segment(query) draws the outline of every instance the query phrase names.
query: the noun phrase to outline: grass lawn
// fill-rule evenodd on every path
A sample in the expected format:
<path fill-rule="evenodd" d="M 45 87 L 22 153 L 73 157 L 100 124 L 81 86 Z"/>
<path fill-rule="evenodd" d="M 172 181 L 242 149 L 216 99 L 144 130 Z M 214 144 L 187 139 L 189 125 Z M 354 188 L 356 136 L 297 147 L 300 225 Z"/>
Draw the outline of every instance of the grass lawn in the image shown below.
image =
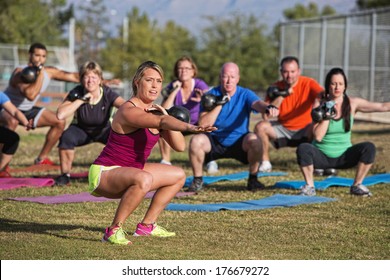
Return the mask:
<path fill-rule="evenodd" d="M 318 191 L 316 195 L 337 198 L 334 202 L 252 211 L 186 212 L 164 211 L 159 220 L 159 224 L 177 233 L 176 237 L 167 239 L 130 237 L 134 244 L 130 246 L 115 246 L 100 242 L 104 228 L 110 224 L 117 206 L 117 202 L 94 202 L 51 205 L 5 200 L 10 197 L 54 195 L 85 192 L 87 188 L 87 180 L 79 180 L 66 187 L 24 188 L 0 191 L 0 259 L 5 260 L 134 260 L 353 260 L 388 260 L 390 256 L 390 229 L 389 225 L 390 203 L 390 184 L 380 184 L 370 187 L 373 196 L 369 198 L 352 197 L 346 187 L 335 187 L 322 191 Z M 246 180 L 212 184 L 199 194 L 194 196 L 175 198 L 172 203 L 212 203 L 258 199 L 277 194 L 297 194 L 297 191 L 271 188 L 279 180 L 303 180 L 296 162 L 295 149 L 285 148 L 280 150 L 271 149 L 271 160 L 275 171 L 288 172 L 286 177 L 267 177 L 260 179 L 268 186 L 266 190 L 254 193 L 246 191 Z M 369 175 L 390 172 L 390 125 L 365 123 L 356 123 L 353 132 L 353 142 L 372 141 L 377 145 L 377 159 Z M 21 135 L 21 142 L 10 168 L 31 165 L 43 143 L 44 135 L 40 130 L 27 134 L 18 129 Z M 85 171 L 103 148 L 99 143 L 77 149 L 73 172 Z M 141 220 L 151 200 L 146 199 L 127 221 L 124 227 L 131 235 L 134 230 L 136 223 Z M 220 174 L 247 171 L 247 167 L 234 160 L 219 160 Z M 182 166 L 188 176 L 192 176 L 187 153 L 172 153 L 173 164 Z M 339 172 L 339 176 L 354 177 L 353 169 Z M 159 154 L 157 146 L 151 157 L 150 161 L 159 161 Z M 55 148 L 50 157 L 58 163 L 58 154 Z M 14 176 L 31 176 L 37 174 L 19 173 Z"/>

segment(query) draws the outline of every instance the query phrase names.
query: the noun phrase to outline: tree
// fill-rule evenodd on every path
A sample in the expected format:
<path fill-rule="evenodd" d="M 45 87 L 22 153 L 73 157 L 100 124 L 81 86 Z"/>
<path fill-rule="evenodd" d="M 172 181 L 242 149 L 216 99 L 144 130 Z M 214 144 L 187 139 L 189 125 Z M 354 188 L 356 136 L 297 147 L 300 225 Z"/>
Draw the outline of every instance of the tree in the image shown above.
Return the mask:
<path fill-rule="evenodd" d="M 102 0 L 91 0 L 85 2 L 78 7 L 82 12 L 82 18 L 76 21 L 76 51 L 77 55 L 76 59 L 78 64 L 81 64 L 88 60 L 100 61 L 100 52 L 109 36 L 109 31 L 106 29 L 109 24 L 109 18 L 107 15 L 107 9 Z"/>
<path fill-rule="evenodd" d="M 172 71 L 174 62 L 183 54 L 191 54 L 196 51 L 196 41 L 185 28 L 180 27 L 170 20 L 163 28 L 159 28 L 156 21 L 151 21 L 145 13 L 141 14 L 138 8 L 134 8 L 126 17 L 129 19 L 127 27 L 128 31 L 127 36 L 124 36 L 123 26 L 120 31 L 121 37 L 111 39 L 107 41 L 107 47 L 103 50 L 102 55 L 105 69 L 114 73 L 115 76 L 130 80 L 135 72 L 137 67 L 143 62 L 147 60 L 152 60 L 162 66 L 165 72 L 165 80 L 169 82 L 173 77 Z"/>
<path fill-rule="evenodd" d="M 146 14 L 140 14 L 139 9 L 134 7 L 127 15 L 128 21 L 127 27 L 128 31 L 127 36 L 124 36 L 123 26 L 120 31 L 121 37 L 110 39 L 107 42 L 106 48 L 102 52 L 102 57 L 104 62 L 104 66 L 107 71 L 114 72 L 115 76 L 130 80 L 135 72 L 137 67 L 145 60 L 154 60 L 157 58 L 155 52 L 158 47 L 158 43 L 156 26 L 156 22 L 151 22 Z"/>
<path fill-rule="evenodd" d="M 356 3 L 357 6 L 359 10 L 369 9 L 374 8 L 386 7 L 390 6 L 390 2 L 387 0 L 357 0 Z"/>
<path fill-rule="evenodd" d="M 226 19 L 220 19 L 216 17 L 206 17 L 210 22 L 210 27 L 205 28 L 202 32 L 203 48 L 201 49 L 197 59 L 199 63 L 200 72 L 206 76 L 205 79 L 212 85 L 217 85 L 219 82 L 219 72 L 223 63 L 230 61 L 237 63 L 240 68 L 240 84 L 255 90 L 260 90 L 265 88 L 271 81 L 277 77 L 277 65 L 275 61 L 277 57 L 277 51 L 264 33 L 266 29 L 265 25 L 260 24 L 255 16 L 251 15 L 247 17 L 238 13 L 234 13 Z"/>
<path fill-rule="evenodd" d="M 47 45 L 65 45 L 67 41 L 62 38 L 62 32 L 64 27 L 73 15 L 73 7 L 71 6 L 67 9 L 64 8 L 66 4 L 66 0 L 53 0 L 49 1 L 35 0 L 3 0 L 1 5 L 0 14 L 0 24 L 1 28 L 0 37 L 0 43 L 24 44 L 28 45 L 34 42 L 41 42 Z"/>
<path fill-rule="evenodd" d="M 287 9 L 286 8 L 283 12 L 284 17 L 288 20 L 293 20 L 311 18 L 322 16 L 332 15 L 336 14 L 336 11 L 332 7 L 328 5 L 324 6 L 321 12 L 320 12 L 316 3 L 312 2 L 310 2 L 307 7 L 301 4 L 296 4 L 293 8 Z"/>

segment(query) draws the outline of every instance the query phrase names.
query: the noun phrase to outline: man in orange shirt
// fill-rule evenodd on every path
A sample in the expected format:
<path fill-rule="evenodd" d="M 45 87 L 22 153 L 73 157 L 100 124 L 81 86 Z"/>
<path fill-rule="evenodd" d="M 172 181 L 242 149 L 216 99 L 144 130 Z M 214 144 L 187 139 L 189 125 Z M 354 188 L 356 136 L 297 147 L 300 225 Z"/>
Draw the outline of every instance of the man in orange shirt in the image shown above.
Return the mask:
<path fill-rule="evenodd" d="M 256 124 L 254 131 L 261 140 L 262 146 L 262 161 L 258 171 L 263 172 L 268 172 L 272 170 L 269 155 L 269 147 L 270 141 L 276 149 L 284 147 L 295 147 L 301 143 L 311 141 L 311 127 L 312 123 L 311 112 L 313 103 L 317 96 L 324 90 L 320 84 L 312 78 L 301 76 L 301 71 L 298 58 L 291 56 L 286 56 L 281 60 L 280 69 L 282 79 L 274 83 L 267 91 L 267 99 L 273 106 L 268 110 L 273 110 L 277 116 L 277 120 L 270 121 L 266 119 Z"/>

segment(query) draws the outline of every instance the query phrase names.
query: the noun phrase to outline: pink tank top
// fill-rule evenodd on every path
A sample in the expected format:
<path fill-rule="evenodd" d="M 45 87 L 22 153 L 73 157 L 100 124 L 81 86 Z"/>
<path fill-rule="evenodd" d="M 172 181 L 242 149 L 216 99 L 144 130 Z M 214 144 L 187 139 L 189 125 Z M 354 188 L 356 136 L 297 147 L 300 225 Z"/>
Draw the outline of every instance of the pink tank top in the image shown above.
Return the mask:
<path fill-rule="evenodd" d="M 153 134 L 148 128 L 141 128 L 129 134 L 119 134 L 111 129 L 107 143 L 102 152 L 94 162 L 96 164 L 106 166 L 112 166 L 133 167 L 143 169 L 146 162 L 153 148 L 161 136 L 158 134 Z"/>

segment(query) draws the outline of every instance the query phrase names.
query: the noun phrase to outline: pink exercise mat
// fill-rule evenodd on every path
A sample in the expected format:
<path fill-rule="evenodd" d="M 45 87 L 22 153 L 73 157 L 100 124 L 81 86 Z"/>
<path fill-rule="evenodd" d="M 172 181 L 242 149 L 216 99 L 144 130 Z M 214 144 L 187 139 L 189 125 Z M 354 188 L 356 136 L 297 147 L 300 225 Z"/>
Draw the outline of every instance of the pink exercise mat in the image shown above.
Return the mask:
<path fill-rule="evenodd" d="M 0 190 L 7 190 L 24 187 L 35 187 L 33 188 L 52 186 L 54 185 L 54 179 L 50 178 L 16 178 L 13 177 L 9 178 L 0 178 Z"/>
<path fill-rule="evenodd" d="M 9 200 L 32 202 L 44 204 L 57 204 L 69 203 L 92 202 L 97 202 L 114 201 L 117 199 L 111 199 L 103 197 L 96 197 L 87 192 L 76 194 L 68 194 L 53 196 L 26 197 L 6 198 Z M 176 197 L 188 196 L 196 194 L 193 192 L 180 192 L 176 194 Z M 152 198 L 155 192 L 150 192 L 146 194 L 145 198 Z"/>

